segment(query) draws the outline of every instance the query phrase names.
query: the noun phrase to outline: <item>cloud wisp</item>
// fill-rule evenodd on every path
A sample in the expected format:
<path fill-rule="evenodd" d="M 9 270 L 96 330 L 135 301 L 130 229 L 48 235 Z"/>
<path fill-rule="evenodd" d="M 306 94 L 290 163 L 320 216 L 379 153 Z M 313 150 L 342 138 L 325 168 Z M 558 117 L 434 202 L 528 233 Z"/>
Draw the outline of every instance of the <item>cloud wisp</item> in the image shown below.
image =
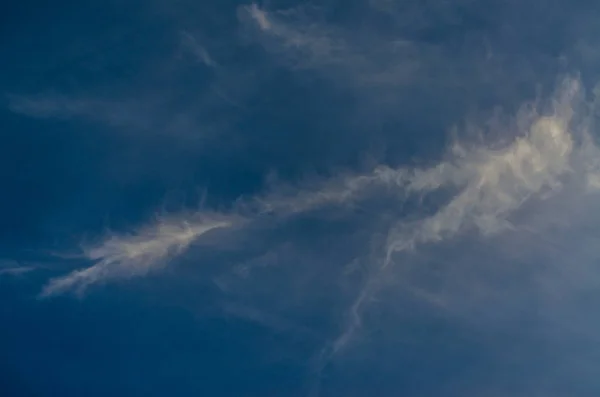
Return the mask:
<path fill-rule="evenodd" d="M 270 19 L 265 11 L 259 8 L 257 4 L 254 3 L 249 6 L 245 7 L 246 10 L 252 19 L 254 19 L 262 31 L 270 31 L 273 29 L 273 25 Z"/>
<path fill-rule="evenodd" d="M 535 109 L 527 115 L 527 123 L 512 123 L 522 126 L 513 142 L 501 148 L 482 146 L 467 148 L 463 145 L 453 146 L 449 159 L 426 169 L 388 168 L 379 172 L 377 180 L 408 194 L 425 194 L 437 191 L 446 192 L 450 197 L 430 215 L 416 220 L 399 219 L 389 231 L 386 244 L 379 263 L 373 264 L 373 270 L 347 311 L 347 321 L 341 332 L 321 353 L 321 367 L 348 344 L 362 325 L 362 315 L 374 296 L 392 275 L 397 261 L 411 260 L 405 255 L 427 244 L 436 244 L 455 238 L 465 232 L 474 231 L 484 238 L 511 230 L 515 231 L 528 226 L 515 222 L 514 216 L 533 201 L 551 200 L 567 185 L 582 195 L 593 191 L 598 150 L 589 134 L 590 114 L 576 114 L 578 110 L 585 113 L 585 107 L 578 103 L 584 92 L 578 79 L 567 79 L 561 86 L 545 112 Z"/>
<path fill-rule="evenodd" d="M 33 266 L 23 265 L 16 261 L 10 260 L 0 260 L 0 277 L 5 276 L 10 276 L 17 277 L 36 270 L 36 267 Z"/>
<path fill-rule="evenodd" d="M 8 110 L 16 114 L 42 120 L 55 120 L 91 124 L 126 133 L 136 138 L 141 134 L 159 137 L 174 137 L 181 140 L 204 138 L 211 135 L 215 129 L 224 130 L 234 118 L 230 109 L 243 109 L 245 99 L 252 90 L 243 75 L 229 65 L 222 65 L 202 41 L 190 31 L 182 30 L 176 34 L 169 52 L 158 61 L 146 62 L 138 74 L 139 80 L 130 79 L 124 82 L 115 79 L 100 87 L 93 84 L 82 84 L 75 90 L 66 91 L 50 86 L 33 93 L 7 92 L 3 94 L 4 104 Z M 185 103 L 181 103 L 181 95 L 188 98 Z M 193 70 L 193 78 L 188 77 Z M 223 117 L 222 113 L 227 113 L 227 118 Z"/>
<path fill-rule="evenodd" d="M 450 199 L 432 215 L 415 221 L 400 219 L 389 232 L 381 271 L 393 262 L 394 254 L 413 249 L 419 245 L 441 241 L 452 237 L 466 230 L 476 230 L 483 235 L 490 235 L 512 228 L 509 217 L 520 209 L 529 199 L 545 197 L 560 189 L 564 178 L 571 173 L 587 175 L 589 189 L 594 186 L 597 164 L 596 148 L 587 134 L 571 132 L 575 101 L 579 98 L 581 88 L 578 80 L 570 79 L 562 85 L 548 114 L 528 115 L 530 122 L 524 130 L 510 133 L 516 137 L 512 143 L 502 148 L 489 148 L 485 146 L 468 147 L 457 144 L 453 146 L 448 159 L 428 168 L 389 167 L 382 165 L 367 173 L 336 176 L 301 188 L 290 186 L 276 186 L 267 193 L 241 201 L 229 216 L 235 217 L 241 214 L 249 220 L 262 218 L 265 213 L 279 217 L 309 212 L 324 206 L 344 207 L 384 191 L 392 191 L 401 201 L 411 196 L 443 191 L 450 195 Z M 85 257 L 98 263 L 92 267 L 52 281 L 43 292 L 44 297 L 70 289 L 82 289 L 99 280 L 104 281 L 117 274 L 123 277 L 145 274 L 159 263 L 184 251 L 190 243 L 209 230 L 231 226 L 227 221 L 203 220 L 199 222 L 183 215 L 170 219 L 164 219 L 142 228 L 132 235 L 112 236 L 99 245 L 85 251 Z M 352 311 L 358 313 L 366 295 L 361 293 Z"/>
<path fill-rule="evenodd" d="M 187 32 L 182 32 L 181 35 L 182 45 L 195 56 L 197 60 L 207 66 L 207 67 L 214 68 L 218 67 L 218 64 L 209 53 L 205 47 L 198 41 L 198 39 L 191 34 Z"/>
<path fill-rule="evenodd" d="M 492 148 L 485 145 L 471 146 L 455 143 L 444 160 L 428 168 L 390 167 L 386 165 L 379 165 L 369 172 L 358 174 L 342 174 L 301 187 L 279 186 L 266 194 L 252 199 L 260 212 L 287 213 L 300 213 L 328 205 L 344 205 L 359 201 L 380 190 L 396 192 L 399 198 L 426 194 L 446 189 L 457 193 L 450 202 L 433 216 L 423 220 L 412 237 L 402 237 L 400 231 L 391 234 L 390 251 L 397 251 L 412 247 L 417 243 L 440 240 L 444 234 L 452 235 L 470 223 L 485 234 L 490 234 L 507 226 L 506 217 L 530 197 L 545 189 L 549 191 L 560 188 L 560 177 L 571 170 L 571 158 L 576 157 L 579 164 L 585 156 L 583 168 L 577 171 L 589 172 L 590 186 L 594 185 L 596 164 L 598 157 L 593 143 L 588 135 L 582 135 L 578 138 L 586 141 L 575 147 L 574 135 L 569 131 L 572 114 L 571 104 L 580 91 L 579 82 L 570 78 L 562 89 L 552 114 L 544 116 L 528 115 L 530 122 L 525 131 L 513 131 L 509 134 L 516 137 L 513 142 L 502 148 Z M 578 152 L 572 156 L 573 149 Z"/>
<path fill-rule="evenodd" d="M 255 33 L 249 33 L 272 55 L 281 62 L 296 70 L 313 70 L 321 72 L 334 79 L 343 78 L 343 85 L 357 85 L 363 87 L 373 86 L 377 87 L 405 85 L 411 83 L 417 74 L 421 65 L 418 51 L 422 55 L 434 49 L 424 46 L 417 51 L 412 42 L 395 37 L 389 40 L 370 36 L 371 32 L 363 32 L 362 40 L 354 40 L 353 35 L 346 31 L 324 23 L 309 16 L 310 12 L 302 7 L 287 10 L 267 11 L 254 3 L 238 8 L 238 17 L 244 26 Z"/>
<path fill-rule="evenodd" d="M 424 172 L 423 176 L 428 175 L 427 182 L 419 188 L 428 188 L 427 184 L 441 186 L 456 183 L 456 179 L 462 180 L 459 193 L 447 204 L 432 216 L 421 221 L 416 227 L 408 228 L 402 222 L 390 235 L 390 241 L 388 245 L 386 266 L 392 253 L 414 248 L 417 244 L 438 241 L 456 234 L 466 227 L 472 226 L 484 235 L 493 234 L 510 227 L 507 217 L 521 206 L 527 199 L 540 193 L 544 190 L 552 191 L 561 188 L 560 178 L 570 169 L 570 156 L 573 149 L 573 140 L 569 131 L 569 118 L 554 116 L 540 117 L 531 127 L 525 136 L 519 137 L 508 147 L 499 151 L 483 150 L 464 154 L 464 158 L 458 166 L 443 164 Z M 449 177 L 439 172 L 448 168 L 455 168 Z"/>
<path fill-rule="evenodd" d="M 133 278 L 145 275 L 165 265 L 167 261 L 187 250 L 191 244 L 203 235 L 213 230 L 233 226 L 233 220 L 220 217 L 197 214 L 192 216 L 163 218 L 141 228 L 132 234 L 124 235 L 111 235 L 99 244 L 84 248 L 82 256 L 95 264 L 87 268 L 74 271 L 66 275 L 52 279 L 44 288 L 40 296 L 49 297 L 70 291 L 82 294 L 89 286 L 114 280 Z"/>
<path fill-rule="evenodd" d="M 81 118 L 101 122 L 114 127 L 125 127 L 139 129 L 147 129 L 151 127 L 147 115 L 151 104 L 132 101 L 113 101 L 97 99 L 79 98 L 56 95 L 41 95 L 32 97 L 28 96 L 10 95 L 8 99 L 8 107 L 12 112 L 42 119 L 53 118 L 66 120 L 76 118 Z"/>

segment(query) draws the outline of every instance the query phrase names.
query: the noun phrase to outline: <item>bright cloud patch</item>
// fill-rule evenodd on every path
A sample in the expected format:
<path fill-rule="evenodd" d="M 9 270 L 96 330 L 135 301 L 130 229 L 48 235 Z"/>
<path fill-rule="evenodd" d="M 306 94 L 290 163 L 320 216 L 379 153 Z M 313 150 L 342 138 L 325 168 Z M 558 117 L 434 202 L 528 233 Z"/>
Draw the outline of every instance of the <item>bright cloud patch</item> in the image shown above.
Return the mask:
<path fill-rule="evenodd" d="M 532 195 L 539 193 L 544 189 L 554 190 L 560 186 L 559 179 L 569 168 L 569 159 L 573 145 L 571 136 L 567 130 L 567 120 L 554 117 L 540 117 L 525 137 L 520 137 L 508 148 L 498 151 L 483 151 L 467 155 L 468 160 L 456 167 L 454 173 L 465 176 L 462 191 L 433 216 L 424 220 L 417 226 L 407 230 L 401 222 L 399 230 L 391 233 L 388 253 L 413 248 L 417 243 L 440 240 L 459 232 L 462 228 L 470 225 L 476 227 L 482 234 L 491 234 L 508 227 L 506 217 Z M 433 170 L 437 184 L 443 185 L 448 183 L 448 177 L 438 173 L 439 166 Z M 432 176 L 430 171 L 419 174 L 422 176 Z"/>
<path fill-rule="evenodd" d="M 142 276 L 164 265 L 167 260 L 183 252 L 197 239 L 204 234 L 214 229 L 230 227 L 232 223 L 227 220 L 209 219 L 183 219 L 179 218 L 169 219 L 159 219 L 156 223 L 143 227 L 134 234 L 124 235 L 113 235 L 98 245 L 84 249 L 84 257 L 96 263 L 92 266 L 82 270 L 77 270 L 65 276 L 53 279 L 46 285 L 41 294 L 44 298 L 69 291 L 84 292 L 87 287 L 93 284 L 106 282 L 112 280 Z"/>

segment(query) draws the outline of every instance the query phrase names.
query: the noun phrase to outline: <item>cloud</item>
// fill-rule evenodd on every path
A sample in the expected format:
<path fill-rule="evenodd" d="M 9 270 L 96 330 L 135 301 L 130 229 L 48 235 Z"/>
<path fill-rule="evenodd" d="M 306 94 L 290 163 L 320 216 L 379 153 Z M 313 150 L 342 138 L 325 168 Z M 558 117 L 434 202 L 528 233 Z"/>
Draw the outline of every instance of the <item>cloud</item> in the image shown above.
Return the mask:
<path fill-rule="evenodd" d="M 6 275 L 11 276 L 18 276 L 29 272 L 36 269 L 29 267 L 15 267 L 17 268 L 0 269 L 0 276 Z"/>
<path fill-rule="evenodd" d="M 51 93 L 31 95 L 8 95 L 8 110 L 18 114 L 34 118 L 81 122 L 103 126 L 133 138 L 146 137 L 167 137 L 177 142 L 188 142 L 200 141 L 204 143 L 217 131 L 223 133 L 228 130 L 229 126 L 234 117 L 222 118 L 223 109 L 243 108 L 243 104 L 237 102 L 238 98 L 229 90 L 216 84 L 184 106 L 177 104 L 174 95 L 155 87 L 150 88 L 146 93 L 132 95 L 122 93 L 105 97 L 93 94 L 80 94 L 68 95 Z M 143 144 L 143 140 L 138 141 Z"/>
<path fill-rule="evenodd" d="M 386 124 L 398 119 L 413 124 L 410 112 L 432 112 L 417 122 L 425 125 L 426 118 L 443 124 L 453 123 L 469 109 L 499 104 L 512 106 L 517 98 L 522 98 L 541 86 L 551 87 L 557 74 L 564 73 L 565 59 L 577 58 L 575 45 L 583 36 L 574 34 L 570 25 L 591 27 L 588 15 L 564 6 L 544 7 L 545 2 L 527 3 L 528 15 L 545 15 L 534 23 L 540 28 L 531 29 L 533 21 L 529 18 L 513 19 L 524 11 L 521 2 L 495 3 L 485 7 L 463 0 L 431 4 L 412 0 L 404 2 L 375 0 L 352 4 L 341 16 L 326 5 L 301 4 L 290 7 L 252 3 L 239 8 L 238 16 L 247 38 L 260 45 L 269 59 L 293 71 L 304 83 L 308 74 L 349 95 L 357 104 L 355 111 L 345 115 L 346 119 L 374 128 L 381 128 L 381 116 Z M 560 26 L 550 22 L 556 15 L 562 15 Z M 505 20 L 512 20 L 512 29 L 505 29 Z M 586 37 L 597 37 L 584 29 Z M 397 131 L 398 136 L 409 132 Z"/>
<path fill-rule="evenodd" d="M 493 234 L 509 227 L 507 217 L 533 195 L 539 194 L 545 188 L 552 190 L 560 187 L 559 178 L 569 170 L 569 158 L 574 144 L 568 131 L 568 120 L 553 116 L 538 119 L 525 137 L 520 137 L 508 148 L 498 151 L 484 150 L 478 153 L 468 153 L 465 162 L 456 167 L 455 173 L 465 181 L 462 190 L 450 202 L 432 216 L 421 221 L 415 228 L 411 228 L 407 231 L 403 223 L 390 237 L 388 253 L 414 248 L 416 244 L 440 240 L 458 233 L 465 227 L 474 226 L 483 234 Z M 439 165 L 433 171 L 432 180 L 427 182 L 442 186 L 453 180 L 438 172 Z M 427 170 L 424 175 L 431 174 Z M 442 170 L 448 167 L 444 164 Z"/>
<path fill-rule="evenodd" d="M 51 118 L 64 119 L 81 118 L 107 124 L 114 127 L 125 127 L 145 130 L 151 127 L 151 119 L 147 116 L 150 114 L 151 104 L 137 101 L 119 101 L 96 99 L 76 98 L 60 95 L 47 95 L 31 96 L 9 95 L 9 109 L 13 112 L 36 118 Z"/>
<path fill-rule="evenodd" d="M 197 60 L 209 67 L 214 68 L 218 66 L 217 62 L 212 58 L 208 52 L 205 47 L 200 44 L 196 37 L 191 34 L 187 32 L 182 32 L 181 34 L 183 46 L 191 52 L 195 56 Z"/>
<path fill-rule="evenodd" d="M 234 303 L 226 303 L 222 305 L 222 310 L 228 315 L 247 321 L 276 332 L 290 332 L 304 336 L 313 339 L 317 336 L 314 330 L 302 325 L 299 325 L 290 320 L 278 315 L 246 304 Z"/>
<path fill-rule="evenodd" d="M 0 277 L 5 276 L 19 276 L 30 272 L 36 270 L 36 268 L 32 266 L 25 266 L 16 261 L 10 260 L 0 260 Z"/>
<path fill-rule="evenodd" d="M 262 10 L 254 3 L 249 6 L 245 7 L 249 14 L 257 23 L 261 30 L 266 31 L 270 31 L 273 27 L 271 22 L 268 17 L 266 12 Z"/>
<path fill-rule="evenodd" d="M 565 203 L 565 196 L 592 195 L 600 191 L 600 153 L 589 131 L 583 131 L 577 105 L 582 89 L 579 79 L 567 79 L 546 108 L 526 109 L 501 128 L 498 141 L 486 130 L 480 143 L 460 139 L 440 158 L 426 165 L 398 164 L 398 158 L 365 171 L 349 170 L 298 183 L 274 183 L 261 192 L 241 198 L 230 214 L 213 217 L 187 213 L 159 219 L 126 234 L 112 234 L 82 251 L 88 267 L 51 280 L 40 294 L 43 298 L 71 292 L 82 293 L 94 285 L 143 276 L 161 269 L 212 230 L 222 229 L 226 234 L 241 213 L 248 224 L 268 224 L 279 240 L 290 239 L 291 255 L 259 256 L 254 267 L 240 267 L 244 282 L 222 284 L 223 291 L 248 302 L 221 305 L 224 312 L 279 330 L 294 330 L 300 323 L 285 311 L 313 305 L 309 298 L 318 295 L 317 310 L 329 304 L 345 316 L 323 350 L 316 366 L 319 373 L 327 361 L 342 353 L 362 327 L 370 327 L 372 319 L 364 314 L 379 297 L 378 307 L 399 303 L 379 296 L 390 284 L 446 309 L 485 296 L 479 309 L 504 319 L 488 297 L 495 292 L 484 280 L 469 280 L 462 260 L 477 261 L 483 279 L 489 269 L 509 266 L 526 256 L 519 243 L 530 245 L 536 231 L 540 240 L 527 259 L 531 262 L 548 257 L 543 241 L 555 210 L 563 208 L 564 218 L 573 214 L 577 201 Z M 316 72 L 343 89 L 362 89 L 358 95 L 343 96 L 379 104 L 380 93 L 392 93 L 390 119 L 400 113 L 410 120 L 437 117 L 436 112 L 410 114 L 414 109 L 403 104 L 420 99 L 410 87 L 418 86 L 427 92 L 424 102 L 447 96 L 451 102 L 467 100 L 473 86 L 491 101 L 497 92 L 531 78 L 522 62 L 497 43 L 507 39 L 518 54 L 520 42 L 497 32 L 515 32 L 518 39 L 524 19 L 516 18 L 509 30 L 503 22 L 497 31 L 453 28 L 455 16 L 444 12 L 442 25 L 424 11 L 430 4 L 410 2 L 417 17 L 409 30 L 401 23 L 379 29 L 368 20 L 362 24 L 333 24 L 318 9 L 300 8 L 276 10 L 252 4 L 238 9 L 238 16 L 247 34 L 261 44 L 270 58 L 296 72 Z M 172 130 L 173 108 L 164 101 L 95 99 L 87 96 L 44 95 L 10 97 L 11 111 L 40 118 L 84 119 L 136 130 Z M 334 247 L 322 229 L 332 226 L 328 219 L 310 216 L 312 223 L 301 232 L 319 241 L 314 258 L 306 254 L 305 236 L 284 235 L 282 218 L 299 217 L 322 209 L 334 210 L 348 221 L 343 228 L 363 231 L 364 241 L 339 236 L 344 243 Z M 384 242 L 373 246 L 372 258 L 364 259 L 365 265 L 350 276 L 360 280 L 352 284 L 352 296 L 338 305 L 334 282 L 312 283 L 313 278 L 345 278 L 335 261 L 360 244 L 367 246 L 382 235 Z M 194 67 L 204 73 L 218 76 L 228 64 L 225 52 L 213 52 L 190 33 L 182 33 L 179 42 L 195 58 Z M 546 282 L 548 290 L 556 286 L 556 280 L 578 283 L 583 271 L 578 264 L 593 256 L 584 249 L 597 246 L 597 240 L 568 246 L 582 249 L 561 255 L 562 264 L 573 261 L 578 263 L 564 267 L 564 276 Z M 418 278 L 433 278 L 431 269 L 447 259 L 441 278 L 452 287 L 440 292 Z M 213 113 L 202 106 L 184 109 L 184 129 L 198 128 L 197 112 Z M 465 29 L 477 37 L 498 34 L 484 55 L 478 40 L 455 36 Z M 268 246 L 278 244 L 251 227 L 244 243 Z M 501 304 L 525 303 L 523 283 L 503 289 L 501 299 L 514 292 L 516 297 Z M 398 2 L 372 0 L 371 5 L 406 21 L 406 13 L 395 12 Z M 443 257 L 448 242 L 455 243 L 469 254 Z M 391 123 L 392 134 L 427 135 L 427 131 L 411 131 Z M 533 68 L 533 76 L 542 80 L 553 64 L 549 61 L 546 68 Z M 263 126 L 260 122 L 241 131 L 251 138 Z M 256 102 L 270 106 L 271 102 L 260 102 L 272 94 L 261 90 Z M 493 254 L 479 255 L 485 249 L 502 257 L 503 263 L 493 261 Z M 460 7 L 434 5 L 432 13 Z M 299 298 L 288 304 L 278 303 L 295 293 Z M 370 117 L 366 122 L 387 123 L 387 118 Z M 224 78 L 231 87 L 237 85 L 227 71 Z M 351 135 L 341 135 L 338 146 L 344 146 Z M 341 111 L 333 117 L 350 118 L 354 114 Z M 370 222 L 353 223 L 358 213 Z M 511 244 L 497 246 L 489 242 L 509 240 Z M 237 98 L 230 101 L 228 89 L 221 96 L 234 105 Z M 461 87 L 460 92 L 438 89 L 442 87 Z M 526 61 L 537 57 L 537 45 L 533 55 L 525 53 Z M 188 88 L 187 73 L 178 82 Z M 555 43 L 554 37 L 544 35 L 544 42 Z M 310 128 L 319 121 L 310 121 L 300 128 Z M 227 138 L 218 143 L 240 145 Z M 173 96 L 187 102 L 187 94 Z M 338 251 L 330 258 L 325 255 L 328 250 Z M 273 270 L 286 266 L 294 268 L 289 271 Z M 259 108 L 255 118 L 266 117 Z M 584 207 L 592 215 L 595 206 Z M 385 206 L 376 200 L 385 196 Z M 215 178 L 222 171 L 217 164 Z M 573 220 L 565 219 L 567 229 Z M 291 291 L 298 284 L 300 292 Z"/>
<path fill-rule="evenodd" d="M 415 260 L 406 256 L 409 252 L 428 251 L 433 244 L 442 244 L 472 231 L 485 240 L 509 232 L 527 236 L 533 226 L 543 234 L 550 227 L 523 215 L 523 211 L 534 213 L 546 202 L 562 202 L 565 186 L 577 196 L 592 192 L 600 158 L 600 152 L 589 132 L 590 115 L 580 101 L 584 95 L 581 83 L 577 78 L 567 78 L 558 88 L 554 96 L 543 106 L 533 107 L 527 103 L 503 128 L 502 141 L 489 141 L 485 143 L 456 142 L 441 161 L 428 167 L 392 167 L 382 164 L 369 172 L 354 174 L 348 173 L 298 186 L 274 184 L 269 192 L 252 198 L 249 202 L 254 204 L 255 215 L 245 212 L 251 219 L 265 213 L 280 216 L 304 214 L 320 208 L 344 208 L 350 217 L 354 206 L 377 196 L 389 194 L 396 199 L 399 206 L 410 199 L 436 195 L 436 206 L 430 215 L 417 216 L 430 211 L 417 207 L 410 216 L 399 214 L 388 232 L 382 252 L 375 254 L 368 273 L 347 310 L 346 319 L 339 333 L 329 341 L 320 353 L 314 368 L 317 374 L 352 341 L 363 324 L 363 315 L 377 293 L 403 275 L 402 270 Z M 418 298 L 440 307 L 450 306 L 466 296 L 467 292 L 480 288 L 479 297 L 494 295 L 482 280 L 475 280 L 451 303 L 448 297 L 407 280 L 400 285 Z M 464 276 L 459 269 L 456 277 L 468 279 L 466 268 Z M 369 211 L 375 218 L 379 214 L 375 207 Z M 564 204 L 572 211 L 577 203 Z M 456 288 L 465 281 L 454 280 Z M 373 236 L 382 231 L 373 228 Z M 475 277 L 485 274 L 485 267 Z M 397 260 L 403 268 L 396 270 Z M 544 211 L 544 218 L 548 221 L 548 212 Z M 505 143 L 507 136 L 513 140 Z"/>
<path fill-rule="evenodd" d="M 262 44 L 265 50 L 290 67 L 297 70 L 314 70 L 325 73 L 327 77 L 340 81 L 344 86 L 377 87 L 404 85 L 413 81 L 421 65 L 416 49 L 411 41 L 396 37 L 390 38 L 373 36 L 371 32 L 362 32 L 361 40 L 355 39 L 352 33 L 325 23 L 317 17 L 311 15 L 311 10 L 300 8 L 269 12 L 254 4 L 240 7 L 238 16 L 243 25 L 249 28 L 258 28 L 253 37 Z M 419 51 L 424 54 L 427 49 L 423 46 Z"/>
<path fill-rule="evenodd" d="M 302 214 L 325 207 L 352 210 L 354 204 L 382 195 L 391 194 L 401 206 L 409 198 L 441 193 L 448 200 L 441 204 L 432 215 L 410 220 L 400 218 L 389 231 L 383 254 L 384 260 L 358 294 L 350 310 L 348 331 L 357 328 L 363 307 L 377 288 L 379 276 L 394 260 L 395 254 L 414 249 L 420 245 L 443 241 L 473 229 L 485 237 L 514 228 L 510 219 L 531 199 L 542 199 L 561 189 L 564 180 L 573 174 L 587 178 L 589 190 L 593 188 L 599 161 L 598 150 L 588 135 L 574 132 L 574 105 L 582 88 L 578 79 L 568 79 L 561 87 L 549 112 L 530 111 L 524 118 L 509 126 L 522 128 L 509 134 L 516 138 L 506 146 L 454 144 L 443 162 L 424 168 L 378 166 L 368 173 L 347 173 L 300 185 L 273 183 L 269 191 L 239 201 L 230 216 L 242 215 L 247 221 L 264 220 L 266 215 L 278 218 Z M 181 253 L 196 239 L 209 230 L 231 226 L 230 221 L 205 219 L 199 221 L 185 213 L 173 218 L 163 219 L 141 228 L 132 234 L 111 236 L 96 246 L 85 250 L 85 257 L 97 264 L 53 280 L 44 289 L 41 296 L 49 296 L 70 290 L 83 291 L 89 284 L 143 275 L 163 265 L 165 261 Z M 344 333 L 335 344 L 337 351 L 350 336 Z"/>
<path fill-rule="evenodd" d="M 261 205 L 262 210 L 282 213 L 307 211 L 325 205 L 342 205 L 362 199 L 375 192 L 382 192 L 382 188 L 395 190 L 401 198 L 432 193 L 444 189 L 451 194 L 451 199 L 431 216 L 414 222 L 400 221 L 390 235 L 388 254 L 413 248 L 419 244 L 446 239 L 472 226 L 484 235 L 490 235 L 511 227 L 508 218 L 531 198 L 545 196 L 561 189 L 562 178 L 573 172 L 586 175 L 592 187 L 600 159 L 600 152 L 588 135 L 570 131 L 572 118 L 572 105 L 581 89 L 579 80 L 569 79 L 558 94 L 552 113 L 547 115 L 527 116 L 532 120 L 525 130 L 516 132 L 514 141 L 505 147 L 467 146 L 456 143 L 448 154 L 449 159 L 427 168 L 394 168 L 382 165 L 368 173 L 335 177 L 298 190 L 288 187 L 256 199 Z"/>
<path fill-rule="evenodd" d="M 244 108 L 245 100 L 253 90 L 253 85 L 248 76 L 247 68 L 240 68 L 236 65 L 220 64 L 194 34 L 182 30 L 171 53 L 158 60 L 148 60 L 137 74 L 138 78 L 122 80 L 118 78 L 109 79 L 107 83 L 99 86 L 93 81 L 89 81 L 68 92 L 52 86 L 43 87 L 36 93 L 26 94 L 15 92 L 4 94 L 7 108 L 14 113 L 38 119 L 51 119 L 91 123 L 128 133 L 135 137 L 139 134 L 146 136 L 173 137 L 183 141 L 187 138 L 207 137 L 215 131 L 224 132 L 238 115 L 230 112 L 234 107 L 236 111 Z M 190 55 L 181 57 L 182 51 Z M 198 67 L 199 62 L 205 67 Z"/>
<path fill-rule="evenodd" d="M 503 147 L 455 145 L 449 153 L 449 159 L 427 168 L 382 168 L 368 180 L 383 183 L 408 195 L 424 195 L 441 191 L 448 199 L 429 216 L 415 219 L 399 219 L 389 231 L 381 261 L 373 266 L 373 270 L 347 311 L 347 324 L 326 350 L 325 359 L 329 359 L 340 351 L 352 338 L 361 326 L 361 316 L 374 294 L 393 277 L 391 267 L 398 261 L 407 262 L 406 254 L 427 244 L 442 243 L 468 231 L 474 231 L 484 238 L 526 226 L 512 223 L 513 217 L 534 201 L 542 202 L 561 192 L 565 183 L 580 194 L 589 192 L 596 174 L 592 172 L 600 158 L 598 150 L 587 130 L 590 120 L 590 114 L 575 114 L 584 109 L 579 103 L 583 89 L 578 79 L 566 79 L 554 97 L 549 110 L 529 109 L 525 123 L 518 120 L 510 125 L 522 126 L 513 142 Z M 587 189 L 582 190 L 577 181 L 587 179 Z M 347 189 L 349 197 L 355 190 Z M 433 293 L 427 299 L 437 299 Z M 425 289 L 423 297 L 429 296 Z"/>
<path fill-rule="evenodd" d="M 111 235 L 96 245 L 84 248 L 83 256 L 94 264 L 86 269 L 74 271 L 66 275 L 50 280 L 41 293 L 40 297 L 49 297 L 71 291 L 82 294 L 89 286 L 114 280 L 131 278 L 145 275 L 167 264 L 170 259 L 185 252 L 191 244 L 203 235 L 213 230 L 233 226 L 233 220 L 223 217 L 199 214 L 189 215 L 161 218 L 152 224 L 142 227 L 133 234 L 121 235 Z"/>
<path fill-rule="evenodd" d="M 428 168 L 391 167 L 383 164 L 368 172 L 357 174 L 348 173 L 296 186 L 275 183 L 270 192 L 251 198 L 260 212 L 269 212 L 281 214 L 306 212 L 324 206 L 343 206 L 357 202 L 373 195 L 393 191 L 400 201 L 414 195 L 424 195 L 445 189 L 454 191 L 453 199 L 433 216 L 420 221 L 420 226 L 411 225 L 412 237 L 395 234 L 397 246 L 391 250 L 398 250 L 399 246 L 413 247 L 416 243 L 439 240 L 446 234 L 451 235 L 470 225 L 474 226 L 486 235 L 507 226 L 507 216 L 522 205 L 528 198 L 545 189 L 552 190 L 561 188 L 560 177 L 571 170 L 571 154 L 575 145 L 569 126 L 571 120 L 570 105 L 579 89 L 579 81 L 570 79 L 561 95 L 560 102 L 554 113 L 546 116 L 526 115 L 530 121 L 526 131 L 510 132 L 516 137 L 510 145 L 498 148 L 498 143 L 490 143 L 491 147 L 455 143 L 444 160 Z M 576 148 L 578 161 L 585 158 L 581 171 L 589 172 L 589 180 L 593 180 L 600 155 L 592 141 L 581 135 L 586 140 Z"/>

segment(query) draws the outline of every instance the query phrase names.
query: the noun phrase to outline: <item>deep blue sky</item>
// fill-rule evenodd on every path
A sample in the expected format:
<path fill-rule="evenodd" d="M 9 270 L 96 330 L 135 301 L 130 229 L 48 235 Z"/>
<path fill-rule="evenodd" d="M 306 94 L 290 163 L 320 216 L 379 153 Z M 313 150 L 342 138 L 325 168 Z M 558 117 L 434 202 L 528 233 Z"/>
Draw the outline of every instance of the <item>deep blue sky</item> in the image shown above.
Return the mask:
<path fill-rule="evenodd" d="M 6 2 L 0 6 L 0 304 L 0 396 L 134 396 L 579 397 L 600 395 L 600 342 L 597 310 L 600 294 L 597 190 L 600 160 L 595 140 L 593 91 L 600 69 L 600 3 L 588 0 L 395 1 L 391 0 L 261 1 L 36 1 Z M 163 248 L 177 229 L 205 224 L 206 218 L 225 219 L 228 225 Z M 539 128 L 560 128 L 558 135 L 536 135 L 531 125 L 548 113 L 560 120 Z M 392 170 L 406 182 L 385 182 L 381 170 Z"/>

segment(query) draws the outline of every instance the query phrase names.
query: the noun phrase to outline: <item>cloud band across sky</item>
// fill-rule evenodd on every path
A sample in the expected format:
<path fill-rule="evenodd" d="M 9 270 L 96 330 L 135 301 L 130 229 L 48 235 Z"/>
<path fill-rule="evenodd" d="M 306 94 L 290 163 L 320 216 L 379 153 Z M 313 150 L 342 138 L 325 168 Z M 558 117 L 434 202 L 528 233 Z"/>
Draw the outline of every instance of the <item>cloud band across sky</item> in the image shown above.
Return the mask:
<path fill-rule="evenodd" d="M 311 212 L 325 206 L 346 208 L 350 203 L 358 203 L 383 190 L 395 191 L 398 199 L 444 191 L 448 199 L 432 215 L 410 221 L 399 219 L 389 231 L 382 269 L 392 264 L 394 253 L 414 249 L 423 244 L 433 243 L 451 238 L 462 232 L 474 229 L 486 236 L 509 230 L 515 226 L 511 223 L 511 216 L 520 210 L 527 201 L 548 198 L 570 180 L 577 179 L 588 181 L 587 189 L 582 194 L 595 191 L 595 168 L 599 160 L 593 155 L 597 152 L 589 134 L 589 116 L 575 113 L 584 107 L 580 102 L 582 93 L 581 83 L 575 79 L 567 79 L 559 88 L 546 111 L 535 109 L 539 113 L 523 131 L 513 132 L 514 141 L 503 147 L 490 148 L 483 146 L 455 145 L 445 160 L 428 168 L 393 168 L 383 165 L 374 168 L 372 172 L 358 175 L 348 174 L 323 180 L 302 188 L 286 188 L 280 192 L 276 187 L 267 193 L 245 198 L 228 213 L 220 214 L 216 220 L 200 213 L 174 215 L 142 227 L 138 231 L 125 235 L 111 235 L 97 245 L 85 249 L 83 256 L 96 263 L 90 267 L 53 280 L 45 288 L 42 295 L 49 296 L 69 291 L 81 292 L 91 285 L 115 279 L 142 276 L 185 252 L 189 245 L 211 230 L 231 227 L 231 219 L 245 218 L 245 223 L 271 216 L 277 218 Z"/>

